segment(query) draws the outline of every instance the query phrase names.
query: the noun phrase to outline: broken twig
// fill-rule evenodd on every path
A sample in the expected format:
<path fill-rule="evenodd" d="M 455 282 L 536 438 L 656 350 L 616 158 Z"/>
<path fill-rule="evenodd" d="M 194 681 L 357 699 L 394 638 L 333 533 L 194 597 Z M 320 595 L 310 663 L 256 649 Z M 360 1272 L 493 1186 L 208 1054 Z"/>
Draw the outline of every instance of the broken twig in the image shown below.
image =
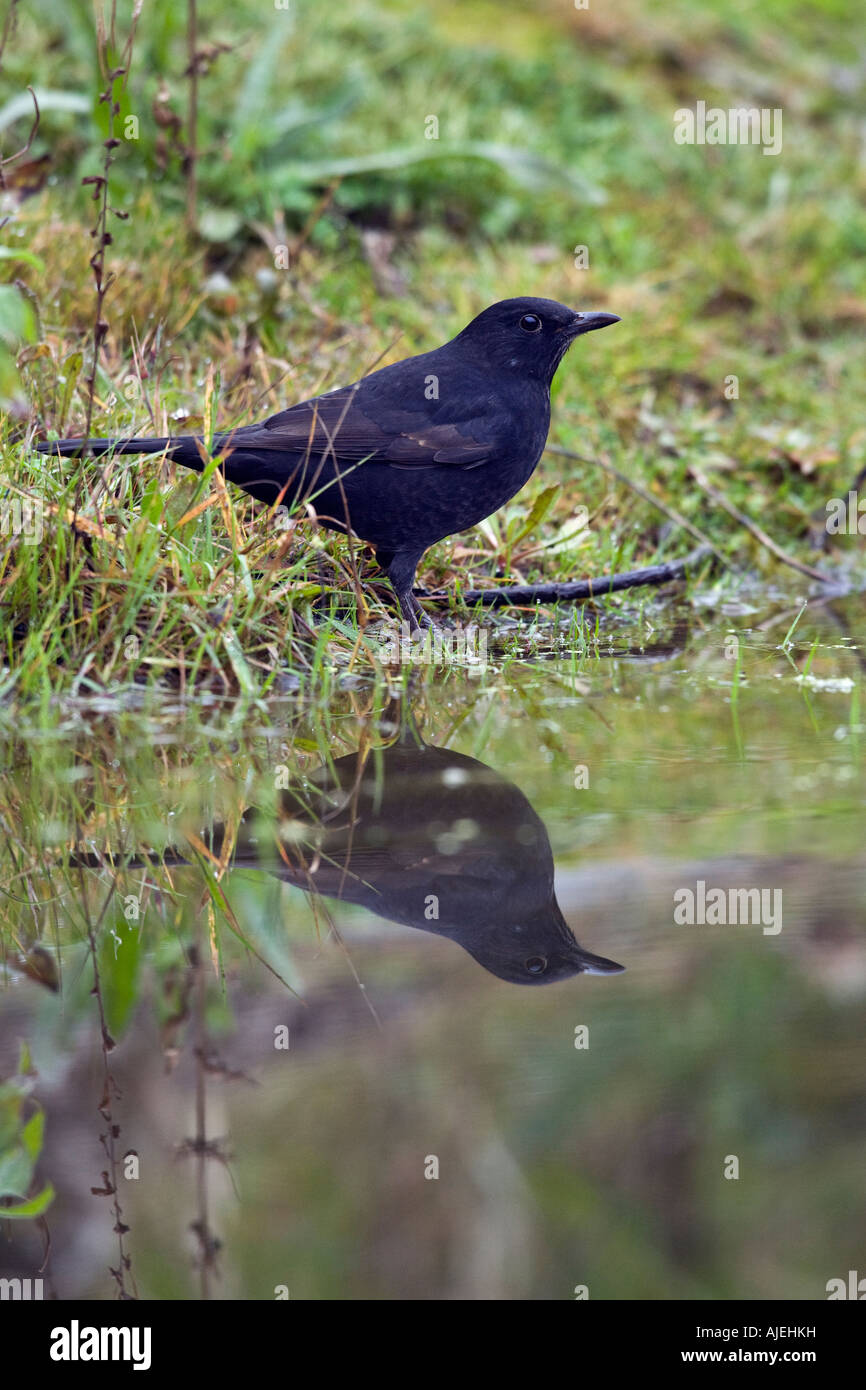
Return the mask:
<path fill-rule="evenodd" d="M 692 569 L 708 558 L 712 551 L 710 546 L 699 546 L 683 558 L 666 563 L 616 575 L 570 582 L 512 586 L 466 591 L 461 596 L 462 603 L 503 606 L 581 601 L 635 587 L 661 584 L 684 577 Z M 436 593 L 420 596 L 443 603 L 449 596 L 440 591 Z"/>
<path fill-rule="evenodd" d="M 545 451 L 599 468 L 611 475 L 664 515 L 677 526 L 687 531 L 700 544 L 707 546 L 723 564 L 728 564 L 721 552 L 713 544 L 707 535 L 671 506 L 657 497 L 636 480 L 630 477 L 615 466 L 605 456 L 590 457 L 560 446 L 547 444 Z"/>
<path fill-rule="evenodd" d="M 697 466 L 692 465 L 688 468 L 690 475 L 701 489 L 714 501 L 719 505 L 780 561 L 808 577 L 824 584 L 836 583 L 833 578 L 800 561 L 784 550 L 755 522 L 732 503 L 724 494 L 711 484 Z"/>

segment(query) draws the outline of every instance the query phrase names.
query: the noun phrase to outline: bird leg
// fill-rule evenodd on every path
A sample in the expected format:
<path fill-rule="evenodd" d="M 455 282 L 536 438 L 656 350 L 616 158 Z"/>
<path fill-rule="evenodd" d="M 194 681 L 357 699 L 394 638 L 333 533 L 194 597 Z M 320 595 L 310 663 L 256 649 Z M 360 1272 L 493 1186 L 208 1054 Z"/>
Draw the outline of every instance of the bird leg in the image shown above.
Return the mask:
<path fill-rule="evenodd" d="M 424 552 L 387 552 L 380 550 L 377 553 L 377 562 L 387 574 L 395 593 L 403 619 L 408 623 L 411 632 L 434 626 L 431 618 L 423 609 L 413 593 L 413 587 L 416 568 Z"/>
<path fill-rule="evenodd" d="M 411 589 L 403 593 L 397 593 L 397 597 L 403 618 L 409 623 L 410 629 L 413 633 L 423 629 L 432 629 L 435 625 L 432 619 L 421 606 Z"/>

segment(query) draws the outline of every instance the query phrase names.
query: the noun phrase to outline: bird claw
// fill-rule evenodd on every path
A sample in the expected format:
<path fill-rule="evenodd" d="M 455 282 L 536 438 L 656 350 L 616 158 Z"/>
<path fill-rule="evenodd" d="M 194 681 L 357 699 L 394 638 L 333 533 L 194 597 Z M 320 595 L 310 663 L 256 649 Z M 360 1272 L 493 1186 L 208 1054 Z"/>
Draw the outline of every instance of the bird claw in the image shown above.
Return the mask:
<path fill-rule="evenodd" d="M 433 629 L 435 625 L 432 619 L 423 609 L 412 593 L 397 595 L 402 617 L 408 624 L 412 635 L 420 631 Z"/>

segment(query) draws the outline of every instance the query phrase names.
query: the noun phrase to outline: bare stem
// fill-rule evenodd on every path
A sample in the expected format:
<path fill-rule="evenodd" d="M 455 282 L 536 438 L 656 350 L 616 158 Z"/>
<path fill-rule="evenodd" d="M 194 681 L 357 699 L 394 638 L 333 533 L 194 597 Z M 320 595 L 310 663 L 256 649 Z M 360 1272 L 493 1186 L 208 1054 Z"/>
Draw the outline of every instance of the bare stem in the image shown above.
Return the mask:
<path fill-rule="evenodd" d="M 118 1268 L 111 1268 L 111 1273 L 118 1286 L 118 1296 L 122 1299 L 135 1299 L 138 1294 L 131 1268 L 131 1257 L 127 1251 L 125 1238 L 130 1229 L 124 1222 L 119 1196 L 118 1140 L 122 1131 L 114 1116 L 114 1100 L 121 1095 L 109 1064 L 109 1055 L 115 1045 L 108 1031 L 99 968 L 96 934 L 99 925 L 114 894 L 113 883 L 98 921 L 94 925 L 84 896 L 88 938 L 93 969 L 94 984 L 91 992 L 97 1001 L 104 1080 L 102 1096 L 98 1107 L 99 1113 L 105 1123 L 105 1129 L 100 1135 L 100 1141 L 106 1156 L 107 1170 L 102 1174 L 103 1187 L 90 1189 L 94 1195 L 107 1195 L 111 1197 L 114 1220 L 114 1230 L 118 1240 Z M 132 1291 L 127 1287 L 127 1275 L 131 1281 Z"/>
<path fill-rule="evenodd" d="M 189 88 L 187 132 L 187 192 L 186 215 L 187 227 L 190 233 L 194 232 L 197 221 L 197 173 L 198 79 L 197 30 L 197 0 L 187 0 L 187 41 Z"/>
<path fill-rule="evenodd" d="M 196 1027 L 196 1090 L 195 1099 L 196 1121 L 195 1145 L 196 1161 L 196 1182 L 198 1205 L 197 1230 L 200 1246 L 200 1259 L 199 1263 L 201 1296 L 204 1301 L 211 1297 L 210 1277 L 213 1245 L 209 1221 L 207 1123 L 206 1101 L 207 1085 L 205 1062 L 207 1053 L 205 1017 L 206 995 L 206 979 L 202 952 L 197 950 L 195 1011 Z"/>

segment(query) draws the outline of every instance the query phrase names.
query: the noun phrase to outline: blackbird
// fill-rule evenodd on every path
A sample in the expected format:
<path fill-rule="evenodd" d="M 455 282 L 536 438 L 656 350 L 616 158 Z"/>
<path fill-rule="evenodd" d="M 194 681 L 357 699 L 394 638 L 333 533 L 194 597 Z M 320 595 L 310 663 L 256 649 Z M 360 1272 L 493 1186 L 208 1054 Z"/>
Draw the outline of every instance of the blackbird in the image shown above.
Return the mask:
<path fill-rule="evenodd" d="M 600 312 L 576 312 L 553 300 L 527 297 L 503 300 L 487 308 L 446 345 L 378 370 L 351 385 L 302 402 L 259 423 L 216 435 L 212 444 L 226 478 L 268 505 L 312 502 L 319 520 L 330 529 L 351 532 L 374 547 L 378 564 L 389 576 L 403 615 L 413 629 L 432 624 L 412 592 L 416 568 L 426 549 L 441 539 L 474 526 L 505 504 L 528 480 L 542 456 L 550 423 L 550 385 L 560 361 L 576 336 L 619 322 L 618 315 Z M 160 453 L 199 472 L 206 465 L 201 435 L 166 438 L 70 439 L 38 443 L 38 451 L 67 457 L 113 453 Z"/>
<path fill-rule="evenodd" d="M 313 772 L 306 788 L 281 790 L 275 812 L 248 807 L 233 828 L 229 868 L 265 871 L 309 893 L 359 905 L 387 920 L 433 933 L 460 945 L 486 970 L 508 983 L 524 985 L 555 983 L 582 973 L 608 976 L 625 968 L 580 946 L 563 916 L 555 897 L 553 859 L 546 827 L 516 785 L 477 759 L 423 742 L 410 724 L 391 746 L 345 755 Z M 215 860 L 224 858 L 226 826 L 217 822 L 200 835 Z M 190 862 L 188 854 L 168 848 L 158 857 L 165 865 Z M 78 866 L 104 866 L 101 856 L 82 853 L 70 861 Z M 125 860 L 129 869 L 158 859 L 148 855 Z"/>
<path fill-rule="evenodd" d="M 306 821 L 316 825 L 304 852 L 261 817 L 248 812 L 236 843 L 242 862 L 251 863 L 249 834 L 256 863 L 297 886 L 361 906 L 388 920 L 430 932 L 459 944 L 486 970 L 508 983 L 523 985 L 551 984 L 583 973 L 607 976 L 625 968 L 580 946 L 563 916 L 554 893 L 554 863 L 547 829 L 518 786 L 479 760 L 453 751 L 418 742 L 415 733 L 404 729 L 398 742 L 363 759 L 355 753 L 337 759 L 310 779 L 317 791 L 300 802 L 288 791 L 281 793 L 279 816 L 290 832 Z"/>

